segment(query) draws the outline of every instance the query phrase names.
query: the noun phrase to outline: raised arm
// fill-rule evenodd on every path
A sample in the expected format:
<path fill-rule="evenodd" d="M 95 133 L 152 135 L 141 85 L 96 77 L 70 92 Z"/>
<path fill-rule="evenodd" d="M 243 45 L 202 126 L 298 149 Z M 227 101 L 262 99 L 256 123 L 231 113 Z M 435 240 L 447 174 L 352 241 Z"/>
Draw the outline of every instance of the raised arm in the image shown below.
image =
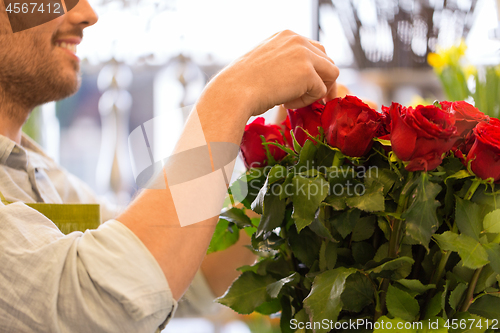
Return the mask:
<path fill-rule="evenodd" d="M 283 104 L 287 107 L 294 108 L 305 106 L 325 96 L 333 87 L 338 74 L 338 69 L 326 54 L 323 47 L 318 43 L 285 30 L 269 38 L 254 49 L 231 64 L 221 72 L 208 84 L 190 116 L 178 144 L 178 149 L 189 144 L 200 133 L 196 133 L 197 124 L 201 123 L 202 133 L 206 142 L 226 142 L 240 145 L 244 127 L 250 116 L 260 114 L 276 105 Z M 157 260 L 165 275 L 175 299 L 179 299 L 185 291 L 202 262 L 218 219 L 218 215 L 188 226 L 181 227 L 172 196 L 172 192 L 168 185 L 169 180 L 167 169 L 165 181 L 167 185 L 166 190 L 145 189 L 117 220 L 127 226 L 145 245 Z M 192 203 L 192 209 L 197 210 L 196 202 Z"/>

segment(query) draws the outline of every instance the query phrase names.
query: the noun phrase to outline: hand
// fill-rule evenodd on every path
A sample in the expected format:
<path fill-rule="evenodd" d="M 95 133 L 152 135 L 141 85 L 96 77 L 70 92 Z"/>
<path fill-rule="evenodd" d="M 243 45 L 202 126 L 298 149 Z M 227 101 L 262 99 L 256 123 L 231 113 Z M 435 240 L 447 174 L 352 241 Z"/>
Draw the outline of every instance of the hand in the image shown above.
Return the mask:
<path fill-rule="evenodd" d="M 216 77 L 210 84 L 210 89 L 215 89 L 234 102 L 239 101 L 247 104 L 249 116 L 261 114 L 276 105 L 283 104 L 288 108 L 300 108 L 326 96 L 334 89 L 339 72 L 333 61 L 326 55 L 324 47 L 317 42 L 313 41 L 289 31 L 284 31 L 274 35 L 263 42 L 254 49 L 231 64 Z"/>

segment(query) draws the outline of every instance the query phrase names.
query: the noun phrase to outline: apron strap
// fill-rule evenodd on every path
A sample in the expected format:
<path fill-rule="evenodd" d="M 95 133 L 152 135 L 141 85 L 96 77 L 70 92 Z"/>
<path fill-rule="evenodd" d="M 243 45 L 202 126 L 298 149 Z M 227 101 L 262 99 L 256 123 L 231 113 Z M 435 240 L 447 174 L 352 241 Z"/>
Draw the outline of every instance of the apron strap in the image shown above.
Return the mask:
<path fill-rule="evenodd" d="M 61 204 L 39 203 L 26 203 L 24 204 L 38 211 L 52 221 L 64 234 L 68 234 L 74 231 L 79 231 L 83 232 L 89 229 L 97 229 L 101 223 L 100 214 L 100 208 L 99 204 Z M 0 190 L 0 198 L 3 204 L 7 205 L 13 202 L 8 202 Z"/>

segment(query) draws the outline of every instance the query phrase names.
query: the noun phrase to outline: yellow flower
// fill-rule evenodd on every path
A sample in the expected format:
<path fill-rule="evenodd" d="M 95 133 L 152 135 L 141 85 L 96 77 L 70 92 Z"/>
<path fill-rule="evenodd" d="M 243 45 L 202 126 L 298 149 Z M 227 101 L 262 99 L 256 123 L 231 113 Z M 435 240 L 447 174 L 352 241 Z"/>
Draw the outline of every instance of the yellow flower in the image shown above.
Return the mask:
<path fill-rule="evenodd" d="M 445 49 L 437 47 L 437 53 L 430 53 L 428 56 L 428 63 L 439 73 L 447 66 L 458 66 L 461 58 L 464 56 L 467 49 L 467 47 L 463 38 L 458 45 L 455 45 Z"/>
<path fill-rule="evenodd" d="M 428 62 L 439 74 L 447 64 L 446 64 L 445 60 L 440 54 L 436 53 L 429 53 L 427 59 Z"/>

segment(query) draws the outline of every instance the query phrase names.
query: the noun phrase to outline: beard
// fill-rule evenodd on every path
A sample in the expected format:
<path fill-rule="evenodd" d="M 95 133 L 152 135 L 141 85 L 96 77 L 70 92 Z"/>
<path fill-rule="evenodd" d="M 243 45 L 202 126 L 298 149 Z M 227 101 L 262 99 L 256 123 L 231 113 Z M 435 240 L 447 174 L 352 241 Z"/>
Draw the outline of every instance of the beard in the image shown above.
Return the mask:
<path fill-rule="evenodd" d="M 2 48 L 0 52 L 0 98 L 29 111 L 41 104 L 62 99 L 74 94 L 78 90 L 81 81 L 78 62 L 74 61 L 67 63 L 67 58 L 64 62 L 53 55 L 54 46 L 47 42 L 47 35 L 33 32 L 21 32 L 16 34 L 0 35 L 0 44 Z M 18 114 L 19 110 L 15 111 L 8 108 L 2 110 L 7 115 L 14 118 L 27 116 Z"/>

